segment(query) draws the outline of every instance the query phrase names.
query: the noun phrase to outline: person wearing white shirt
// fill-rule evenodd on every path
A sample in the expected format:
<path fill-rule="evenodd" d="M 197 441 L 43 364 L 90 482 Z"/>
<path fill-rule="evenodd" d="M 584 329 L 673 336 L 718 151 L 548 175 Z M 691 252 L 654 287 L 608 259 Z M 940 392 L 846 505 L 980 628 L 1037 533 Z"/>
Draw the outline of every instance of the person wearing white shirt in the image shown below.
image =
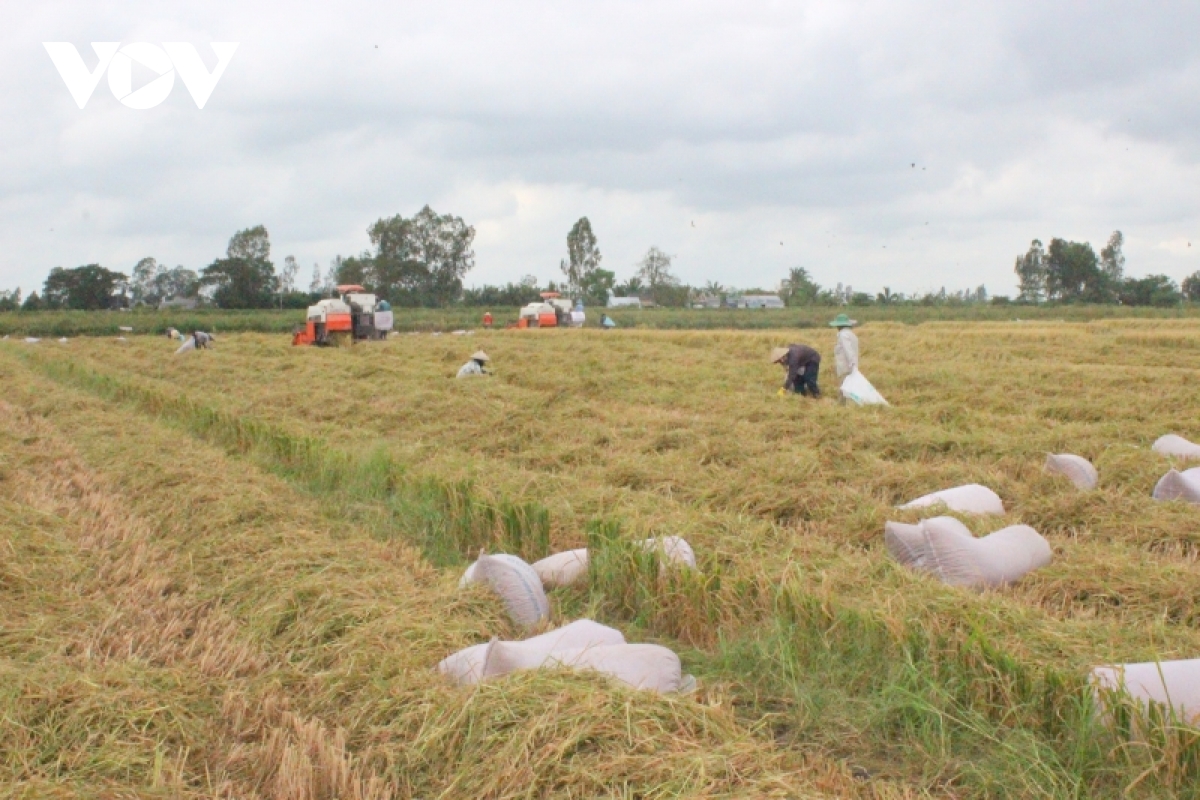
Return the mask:
<path fill-rule="evenodd" d="M 852 327 L 856 325 L 857 321 L 851 319 L 844 313 L 838 315 L 829 325 L 838 329 L 837 340 L 835 347 L 835 364 L 838 377 L 843 378 L 857 370 L 859 365 L 859 345 L 857 337 L 852 331 Z"/>
<path fill-rule="evenodd" d="M 486 376 L 491 374 L 484 369 L 485 364 L 490 361 L 489 357 L 484 351 L 480 350 L 473 354 L 468 362 L 461 367 L 455 377 L 462 378 L 476 376 Z"/>

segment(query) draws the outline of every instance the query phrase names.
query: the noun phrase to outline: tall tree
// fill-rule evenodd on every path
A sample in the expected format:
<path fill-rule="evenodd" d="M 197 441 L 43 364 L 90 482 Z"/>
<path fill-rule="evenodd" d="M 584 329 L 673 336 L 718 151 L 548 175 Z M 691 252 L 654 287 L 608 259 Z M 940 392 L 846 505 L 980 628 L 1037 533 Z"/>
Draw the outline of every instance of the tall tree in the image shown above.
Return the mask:
<path fill-rule="evenodd" d="M 174 298 L 184 298 L 195 297 L 198 291 L 200 279 L 196 272 L 179 265 L 172 269 L 160 269 L 154 281 L 154 291 L 160 302 Z"/>
<path fill-rule="evenodd" d="M 1045 256 L 1042 241 L 1035 239 L 1025 255 L 1017 257 L 1014 268 L 1019 280 L 1019 302 L 1036 303 L 1040 302 L 1045 298 L 1046 288 L 1046 275 Z"/>
<path fill-rule="evenodd" d="M 616 276 L 613 271 L 598 268 L 584 274 L 582 284 L 578 287 L 579 295 L 587 305 L 602 305 L 606 304 L 609 292 L 614 289 Z"/>
<path fill-rule="evenodd" d="M 1184 296 L 1191 302 L 1200 302 L 1200 270 L 1184 279 L 1181 286 Z"/>
<path fill-rule="evenodd" d="M 789 276 L 784 281 L 783 292 L 785 303 L 789 305 L 795 305 L 810 304 L 815 302 L 821 291 L 821 286 L 814 281 L 806 268 L 802 267 L 794 267 L 789 272 Z"/>
<path fill-rule="evenodd" d="M 571 292 L 577 295 L 582 294 L 584 285 L 591 283 L 591 276 L 599 267 L 602 257 L 597 245 L 597 239 L 586 216 L 580 218 L 572 227 L 567 236 L 568 259 L 560 262 L 560 267 L 567 279 Z"/>
<path fill-rule="evenodd" d="M 269 259 L 270 245 L 268 233 L 263 225 L 239 231 L 229 241 L 226 257 L 215 261 L 203 270 L 202 284 L 214 287 L 213 300 L 221 308 L 242 309 L 271 307 L 277 282 L 273 264 Z"/>
<path fill-rule="evenodd" d="M 394 305 L 416 305 L 435 306 L 444 305 L 458 299 L 462 293 L 462 278 L 474 265 L 473 240 L 475 231 L 458 216 L 437 214 L 428 205 L 407 220 L 401 215 L 377 220 L 368 231 L 375 253 L 365 253 L 357 259 L 346 259 L 342 266 L 348 274 L 350 269 L 358 270 L 362 276 L 361 285 L 388 299 Z M 338 271 L 340 281 L 344 272 Z"/>
<path fill-rule="evenodd" d="M 95 310 L 111 308 L 119 303 L 118 291 L 122 290 L 128 278 L 125 274 L 110 271 L 96 263 L 71 269 L 56 267 L 52 269 L 44 284 L 43 297 L 45 304 L 53 308 L 61 308 Z"/>
<path fill-rule="evenodd" d="M 651 246 L 638 265 L 637 277 L 647 286 L 652 289 L 678 285 L 679 281 L 671 272 L 673 257 L 655 246 Z"/>
<path fill-rule="evenodd" d="M 1104 302 L 1106 298 L 1106 280 L 1100 269 L 1097 256 L 1089 243 L 1070 242 L 1056 237 L 1049 243 L 1045 258 L 1047 296 L 1052 300 L 1063 302 Z"/>
<path fill-rule="evenodd" d="M 134 303 L 144 303 L 148 305 L 157 305 L 161 298 L 158 293 L 156 280 L 163 269 L 152 256 L 141 259 L 134 267 L 130 281 L 132 299 Z"/>
<path fill-rule="evenodd" d="M 1110 285 L 1115 288 L 1119 286 L 1124 279 L 1125 257 L 1122 250 L 1124 242 L 1123 234 L 1119 230 L 1113 232 L 1106 245 L 1100 252 L 1100 268 Z"/>
<path fill-rule="evenodd" d="M 310 283 L 309 290 L 311 294 L 317 294 L 322 291 L 324 284 L 319 265 L 318 263 L 314 262 L 312 276 Z"/>

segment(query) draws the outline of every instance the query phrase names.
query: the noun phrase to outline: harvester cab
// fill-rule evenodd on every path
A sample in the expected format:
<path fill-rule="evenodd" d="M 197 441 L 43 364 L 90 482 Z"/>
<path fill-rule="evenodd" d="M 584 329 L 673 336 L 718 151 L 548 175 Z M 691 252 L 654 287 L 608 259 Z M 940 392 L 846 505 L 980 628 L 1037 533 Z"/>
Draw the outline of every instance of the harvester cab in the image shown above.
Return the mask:
<path fill-rule="evenodd" d="M 377 301 L 376 296 L 357 285 L 338 285 L 337 290 L 339 297 L 323 299 L 308 308 L 306 326 L 294 332 L 293 345 L 303 345 L 338 346 L 351 344 L 356 340 L 378 340 L 386 338 L 394 323 L 391 307 L 386 301 Z"/>

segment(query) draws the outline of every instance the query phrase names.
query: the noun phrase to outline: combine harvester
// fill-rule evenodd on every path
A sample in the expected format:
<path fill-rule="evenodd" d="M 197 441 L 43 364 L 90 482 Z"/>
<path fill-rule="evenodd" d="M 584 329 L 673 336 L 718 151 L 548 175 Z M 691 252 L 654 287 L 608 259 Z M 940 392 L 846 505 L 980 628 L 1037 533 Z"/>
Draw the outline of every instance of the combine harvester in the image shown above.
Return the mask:
<path fill-rule="evenodd" d="M 578 327 L 582 327 L 584 320 L 584 313 L 582 303 L 573 308 L 570 300 L 555 292 L 542 292 L 541 301 L 528 304 L 520 309 L 517 328 Z"/>
<path fill-rule="evenodd" d="M 394 323 L 393 313 L 389 304 L 357 285 L 339 285 L 336 290 L 341 297 L 324 299 L 307 309 L 307 326 L 294 332 L 293 345 L 341 346 L 353 344 L 355 340 L 381 340 L 386 338 Z"/>

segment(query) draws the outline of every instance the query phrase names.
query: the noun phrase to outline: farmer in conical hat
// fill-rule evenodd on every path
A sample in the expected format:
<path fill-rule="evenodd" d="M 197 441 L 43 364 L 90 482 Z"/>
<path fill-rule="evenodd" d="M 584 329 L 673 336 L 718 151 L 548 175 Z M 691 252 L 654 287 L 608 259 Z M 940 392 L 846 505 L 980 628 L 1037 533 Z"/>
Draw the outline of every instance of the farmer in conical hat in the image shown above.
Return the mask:
<path fill-rule="evenodd" d="M 491 374 L 483 367 L 492 359 L 483 351 L 479 350 L 471 356 L 469 361 L 460 368 L 456 377 L 461 378 L 475 376 L 482 376 Z"/>
<path fill-rule="evenodd" d="M 814 349 L 806 345 L 792 344 L 787 347 L 779 347 L 772 349 L 771 362 L 783 366 L 787 371 L 786 381 L 779 393 L 793 392 L 816 398 L 821 397 L 817 380 L 820 366 L 820 354 Z"/>
<path fill-rule="evenodd" d="M 858 369 L 859 359 L 859 342 L 852 329 L 858 322 L 849 318 L 846 314 L 842 313 L 837 316 L 829 325 L 838 329 L 837 340 L 835 347 L 835 364 L 838 377 L 842 378 Z"/>

